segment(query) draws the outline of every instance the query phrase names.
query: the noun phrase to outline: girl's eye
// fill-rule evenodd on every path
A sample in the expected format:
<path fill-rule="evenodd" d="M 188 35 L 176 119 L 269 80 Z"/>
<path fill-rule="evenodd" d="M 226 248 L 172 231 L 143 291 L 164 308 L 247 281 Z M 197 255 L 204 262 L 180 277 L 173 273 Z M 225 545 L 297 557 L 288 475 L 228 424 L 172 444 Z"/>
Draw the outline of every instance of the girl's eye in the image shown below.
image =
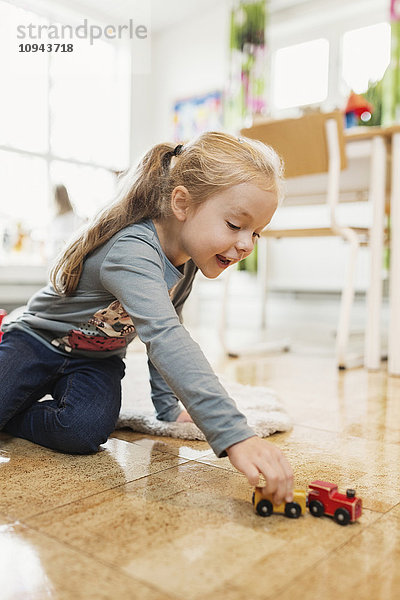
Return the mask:
<path fill-rule="evenodd" d="M 226 222 L 227 226 L 231 229 L 237 231 L 241 229 L 240 227 L 233 224 L 227 221 Z M 260 234 L 259 234 L 255 232 L 253 233 L 253 237 L 257 238 L 258 239 L 260 238 Z"/>
<path fill-rule="evenodd" d="M 229 227 L 234 230 L 240 230 L 240 227 L 236 226 L 233 224 L 227 221 L 226 224 L 227 222 L 228 227 Z"/>

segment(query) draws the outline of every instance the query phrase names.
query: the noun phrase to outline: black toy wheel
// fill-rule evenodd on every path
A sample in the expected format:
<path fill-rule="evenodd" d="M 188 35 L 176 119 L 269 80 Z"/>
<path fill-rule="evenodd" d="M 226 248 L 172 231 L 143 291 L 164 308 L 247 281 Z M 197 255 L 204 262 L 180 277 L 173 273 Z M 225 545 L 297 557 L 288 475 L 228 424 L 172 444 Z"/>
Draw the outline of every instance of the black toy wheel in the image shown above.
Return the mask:
<path fill-rule="evenodd" d="M 335 512 L 334 516 L 334 520 L 339 524 L 343 526 L 347 525 L 350 521 L 350 515 L 348 510 L 344 508 L 338 508 Z"/>
<path fill-rule="evenodd" d="M 272 503 L 268 500 L 260 500 L 256 506 L 256 510 L 259 515 L 263 517 L 266 517 L 271 515 L 273 511 L 273 507 Z"/>
<path fill-rule="evenodd" d="M 301 507 L 298 503 L 294 502 L 287 502 L 285 506 L 285 514 L 288 518 L 292 518 L 295 519 L 300 517 L 301 513 Z"/>
<path fill-rule="evenodd" d="M 309 503 L 309 510 L 312 515 L 316 517 L 321 517 L 324 513 L 324 508 L 323 504 L 319 501 L 318 500 L 314 500 Z"/>

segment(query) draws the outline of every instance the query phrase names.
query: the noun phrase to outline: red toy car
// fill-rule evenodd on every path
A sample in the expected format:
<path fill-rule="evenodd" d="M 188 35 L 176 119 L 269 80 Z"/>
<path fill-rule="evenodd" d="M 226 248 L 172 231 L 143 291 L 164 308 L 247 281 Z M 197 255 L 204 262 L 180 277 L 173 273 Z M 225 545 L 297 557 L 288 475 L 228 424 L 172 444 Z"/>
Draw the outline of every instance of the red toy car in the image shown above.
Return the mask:
<path fill-rule="evenodd" d="M 316 517 L 324 515 L 332 516 L 337 523 L 341 525 L 346 525 L 350 522 L 354 522 L 361 516 L 362 510 L 362 500 L 355 495 L 355 490 L 349 488 L 344 495 L 338 492 L 338 486 L 332 483 L 317 480 L 309 484 L 308 506 L 311 514 Z"/>

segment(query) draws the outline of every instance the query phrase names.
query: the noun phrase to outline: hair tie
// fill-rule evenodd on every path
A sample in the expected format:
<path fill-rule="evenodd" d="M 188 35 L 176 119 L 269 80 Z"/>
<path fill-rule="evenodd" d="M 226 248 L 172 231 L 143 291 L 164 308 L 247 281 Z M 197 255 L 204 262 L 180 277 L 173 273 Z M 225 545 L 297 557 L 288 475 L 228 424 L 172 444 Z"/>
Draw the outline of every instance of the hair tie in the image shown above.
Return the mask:
<path fill-rule="evenodd" d="M 180 155 L 182 152 L 183 148 L 183 144 L 178 144 L 175 148 L 173 152 L 173 155 L 176 156 Z"/>
<path fill-rule="evenodd" d="M 183 148 L 183 144 L 178 144 L 174 149 L 174 150 L 166 152 L 162 160 L 162 164 L 164 171 L 168 171 L 171 161 L 172 158 L 181 154 Z"/>

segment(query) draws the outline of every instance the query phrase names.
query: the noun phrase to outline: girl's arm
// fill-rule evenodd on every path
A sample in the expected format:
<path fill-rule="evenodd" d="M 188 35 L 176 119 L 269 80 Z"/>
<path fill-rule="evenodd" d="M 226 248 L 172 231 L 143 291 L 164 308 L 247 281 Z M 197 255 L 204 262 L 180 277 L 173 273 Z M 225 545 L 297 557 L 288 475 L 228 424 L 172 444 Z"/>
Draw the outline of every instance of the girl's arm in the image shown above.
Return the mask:
<path fill-rule="evenodd" d="M 149 369 L 152 401 L 156 411 L 156 415 L 158 419 L 171 422 L 176 421 L 182 410 L 178 400 L 171 389 L 148 358 L 148 365 Z"/>
<path fill-rule="evenodd" d="M 184 405 L 195 423 L 203 432 L 208 442 L 218 457 L 229 455 L 232 464 L 246 475 L 250 482 L 254 482 L 256 473 L 262 473 L 268 480 L 270 489 L 279 498 L 283 492 L 282 477 L 287 490 L 291 485 L 291 475 L 282 453 L 276 446 L 256 437 L 254 431 L 248 426 L 245 416 L 240 412 L 219 381 L 197 343 L 191 337 L 180 321 L 169 296 L 162 251 L 153 241 L 145 236 L 128 234 L 119 238 L 111 248 L 103 262 L 100 274 L 102 285 L 119 300 L 134 323 L 138 336 L 146 345 L 148 357 L 161 376 Z"/>
<path fill-rule="evenodd" d="M 166 421 L 176 421 L 182 410 L 180 403 L 171 389 L 149 359 L 148 364 L 150 376 L 151 392 L 152 401 L 155 408 L 158 419 Z M 184 278 L 174 286 L 172 294 L 170 294 L 171 301 L 176 311 L 180 322 L 183 323 L 182 311 L 184 304 L 188 297 L 191 291 L 195 275 L 198 269 L 191 260 L 184 265 Z"/>
<path fill-rule="evenodd" d="M 139 337 L 146 346 L 148 356 L 154 366 L 176 396 L 184 405 L 195 423 L 203 432 L 208 442 L 217 456 L 226 456 L 226 448 L 238 442 L 253 436 L 255 432 L 248 426 L 245 416 L 240 412 L 219 381 L 197 343 L 192 338 L 180 321 L 169 296 L 168 288 L 165 278 L 167 276 L 161 248 L 157 248 L 156 243 L 144 233 L 127 233 L 117 239 L 108 252 L 100 269 L 100 280 L 105 289 L 118 299 L 131 318 Z"/>

